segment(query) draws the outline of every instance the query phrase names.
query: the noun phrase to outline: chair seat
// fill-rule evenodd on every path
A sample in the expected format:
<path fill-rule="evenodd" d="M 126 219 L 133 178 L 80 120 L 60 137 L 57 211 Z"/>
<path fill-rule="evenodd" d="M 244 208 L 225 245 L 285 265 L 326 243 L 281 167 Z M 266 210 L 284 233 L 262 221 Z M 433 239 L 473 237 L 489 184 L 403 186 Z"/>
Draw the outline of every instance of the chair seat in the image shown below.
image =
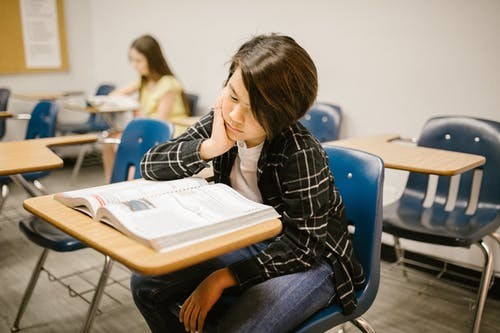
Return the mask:
<path fill-rule="evenodd" d="M 465 207 L 457 207 L 451 212 L 444 211 L 444 206 L 440 205 L 434 205 L 429 208 L 422 208 L 421 204 L 415 207 L 412 205 L 400 200 L 384 208 L 384 216 L 383 231 L 391 234 L 397 237 L 435 244 L 458 247 L 468 247 L 497 230 L 500 226 L 500 218 L 498 214 L 498 208 L 494 206 L 480 206 L 473 215 L 465 215 Z"/>
<path fill-rule="evenodd" d="M 86 245 L 84 244 L 43 220 L 36 217 L 32 217 L 27 220 L 20 221 L 19 226 L 20 230 L 33 242 L 42 247 L 50 249 L 59 252 L 65 252 L 78 250 L 86 247 Z"/>

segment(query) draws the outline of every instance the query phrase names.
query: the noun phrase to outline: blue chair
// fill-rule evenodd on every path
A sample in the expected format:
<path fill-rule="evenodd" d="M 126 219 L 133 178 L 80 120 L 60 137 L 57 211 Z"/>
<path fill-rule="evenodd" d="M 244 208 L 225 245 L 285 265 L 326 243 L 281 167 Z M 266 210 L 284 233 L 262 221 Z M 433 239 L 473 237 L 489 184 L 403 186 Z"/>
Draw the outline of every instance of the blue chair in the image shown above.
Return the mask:
<path fill-rule="evenodd" d="M 61 123 L 57 124 L 57 131 L 64 135 L 69 133 L 76 134 L 85 134 L 91 132 L 100 132 L 110 129 L 109 124 L 105 120 L 103 116 L 95 113 L 91 113 L 88 118 L 84 123 Z M 98 88 L 95 95 L 107 95 L 116 88 L 115 86 L 110 84 L 101 84 Z"/>
<path fill-rule="evenodd" d="M 36 104 L 31 114 L 26 130 L 25 139 L 30 139 L 52 137 L 55 135 L 56 124 L 59 108 L 56 103 L 49 101 L 41 101 Z M 21 175 L 28 181 L 32 182 L 34 186 L 43 193 L 46 192 L 44 188 L 38 180 L 48 175 L 51 172 L 45 171 L 25 173 Z M 0 184 L 2 189 L 0 193 L 0 209 L 1 209 L 8 195 L 8 185 L 12 180 L 7 176 L 0 176 Z"/>
<path fill-rule="evenodd" d="M 7 110 L 8 102 L 10 95 L 10 90 L 6 88 L 0 88 L 0 111 L 5 111 Z M 6 126 L 5 125 L 5 119 L 1 118 L 0 119 L 0 139 L 4 138 Z"/>
<path fill-rule="evenodd" d="M 341 108 L 333 104 L 321 103 L 315 103 L 299 121 L 321 142 L 333 141 L 338 139 L 342 118 L 342 113 Z"/>
<path fill-rule="evenodd" d="M 134 178 L 140 178 L 140 170 L 139 165 L 143 155 L 154 145 L 171 139 L 173 131 L 172 126 L 164 122 L 152 119 L 135 119 L 129 123 L 125 129 L 117 150 L 111 181 L 116 182 L 128 180 L 128 173 L 131 167 L 135 168 Z M 20 321 L 24 313 L 46 259 L 50 249 L 59 252 L 72 252 L 86 247 L 86 245 L 39 218 L 33 216 L 30 220 L 19 222 L 20 229 L 26 236 L 30 240 L 44 249 L 35 267 L 23 297 L 11 331 L 18 331 Z M 90 328 L 112 266 L 113 261 L 105 255 L 105 263 L 81 332 L 87 332 Z"/>
<path fill-rule="evenodd" d="M 72 134 L 84 134 L 92 132 L 101 132 L 109 130 L 110 126 L 102 114 L 91 113 L 88 118 L 84 123 L 59 123 L 57 126 L 57 131 L 63 135 Z M 82 145 L 73 169 L 72 178 L 75 181 L 81 167 L 89 146 L 90 145 Z M 110 84 L 101 84 L 94 95 L 107 95 L 115 89 L 115 86 Z M 88 102 L 86 106 L 90 106 Z"/>
<path fill-rule="evenodd" d="M 346 209 L 346 213 L 350 224 L 354 226 L 353 244 L 356 255 L 364 269 L 367 283 L 363 289 L 356 292 L 356 296 L 358 305 L 354 312 L 348 315 L 344 315 L 340 306 L 332 305 L 319 311 L 299 326 L 294 332 L 299 333 L 323 332 L 348 321 L 350 321 L 364 332 L 374 332 L 370 325 L 361 317 L 373 303 L 379 287 L 382 220 L 382 195 L 384 172 L 383 162 L 379 157 L 353 149 L 337 147 L 325 147 L 329 160 L 329 164 L 335 178 L 335 183 L 341 193 Z"/>
<path fill-rule="evenodd" d="M 427 191 L 429 175 L 414 172 L 410 173 L 404 192 L 398 201 L 384 208 L 384 216 L 383 231 L 393 235 L 395 239 L 395 250 L 399 262 L 403 253 L 398 238 L 403 238 L 421 242 L 447 246 L 468 248 L 475 243 L 482 251 L 485 260 L 476 302 L 472 331 L 478 332 L 491 278 L 493 255 L 483 239 L 489 235 L 498 241 L 498 235 L 493 234 L 500 226 L 500 123 L 495 121 L 459 116 L 444 116 L 432 118 L 425 124 L 417 143 L 420 146 L 449 150 L 486 156 L 486 162 L 481 168 L 452 177 L 439 177 L 435 196 Z M 450 191 L 457 193 L 456 200 L 449 196 Z M 458 184 L 458 192 L 449 190 L 455 186 L 452 184 Z M 480 183 L 480 191 L 476 190 L 474 183 Z"/>

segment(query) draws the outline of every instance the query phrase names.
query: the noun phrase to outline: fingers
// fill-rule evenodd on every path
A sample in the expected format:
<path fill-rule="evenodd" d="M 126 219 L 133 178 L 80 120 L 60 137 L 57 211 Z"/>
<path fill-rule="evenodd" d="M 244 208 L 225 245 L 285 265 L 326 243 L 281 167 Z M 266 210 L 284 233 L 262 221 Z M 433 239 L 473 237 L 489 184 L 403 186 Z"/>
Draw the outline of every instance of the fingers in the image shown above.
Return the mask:
<path fill-rule="evenodd" d="M 198 329 L 198 333 L 202 333 L 204 325 L 204 322 L 206 318 L 207 314 L 208 313 L 204 311 L 200 311 L 198 318 L 198 326 L 197 324 Z"/>
<path fill-rule="evenodd" d="M 189 326 L 188 328 L 190 331 L 192 333 L 198 332 L 197 328 L 197 324 L 199 316 L 200 310 L 199 306 L 194 306 L 191 312 L 191 314 L 189 322 Z"/>
<path fill-rule="evenodd" d="M 183 304 L 179 313 L 179 321 L 184 324 L 184 328 L 186 332 L 195 333 L 193 332 L 201 333 L 204 321 L 206 316 L 201 316 L 202 311 L 198 305 L 193 302 L 190 296 Z M 200 324 L 200 317 L 201 319 L 201 327 Z"/>

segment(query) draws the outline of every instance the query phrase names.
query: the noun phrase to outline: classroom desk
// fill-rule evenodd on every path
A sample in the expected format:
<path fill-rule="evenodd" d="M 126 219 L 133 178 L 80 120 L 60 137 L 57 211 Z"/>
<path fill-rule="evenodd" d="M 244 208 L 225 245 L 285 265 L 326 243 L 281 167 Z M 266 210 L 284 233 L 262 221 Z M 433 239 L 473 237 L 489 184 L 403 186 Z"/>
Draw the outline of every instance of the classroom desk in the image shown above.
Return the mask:
<path fill-rule="evenodd" d="M 87 134 L 85 135 L 78 135 L 43 138 L 19 141 L 0 142 L 0 176 L 10 176 L 12 180 L 25 189 L 31 195 L 38 195 L 29 184 L 22 176 L 21 174 L 26 172 L 43 171 L 59 168 L 63 166 L 63 160 L 47 147 L 95 142 L 98 138 L 96 134 Z"/>
<path fill-rule="evenodd" d="M 103 114 L 130 111 L 134 110 L 138 107 L 134 106 L 85 106 L 80 104 L 70 103 L 63 103 L 62 106 L 63 109 L 75 110 L 76 111 L 81 111 L 89 113 Z"/>
<path fill-rule="evenodd" d="M 62 106 L 63 109 L 72 110 L 102 115 L 104 120 L 109 126 L 112 130 L 117 131 L 119 130 L 116 125 L 113 115 L 119 113 L 133 111 L 138 107 L 129 105 L 125 106 L 115 105 L 91 106 L 87 106 L 79 104 L 71 103 L 63 103 Z"/>
<path fill-rule="evenodd" d="M 163 253 L 158 252 L 138 242 L 103 223 L 96 222 L 86 215 L 62 204 L 54 200 L 52 195 L 29 198 L 23 202 L 25 209 L 47 221 L 77 239 L 98 251 L 112 258 L 137 272 L 148 275 L 155 275 L 164 274 L 184 268 L 220 255 L 275 236 L 280 233 L 282 226 L 280 220 L 274 219 L 261 224 L 236 231 L 230 234 L 207 240 Z"/>
<path fill-rule="evenodd" d="M 71 96 L 83 95 L 85 93 L 82 91 L 62 91 L 58 92 L 13 92 L 11 95 L 12 97 L 17 99 L 33 101 L 46 100 L 55 100 Z"/>
<path fill-rule="evenodd" d="M 331 145 L 357 149 L 379 156 L 383 160 L 385 167 L 394 169 L 431 174 L 442 176 L 455 176 L 483 165 L 486 161 L 485 157 L 471 154 L 416 146 L 405 143 L 397 142 L 400 136 L 395 134 L 385 134 L 374 136 L 326 142 L 325 145 Z"/>
<path fill-rule="evenodd" d="M 0 111 L 0 118 L 8 118 L 13 117 L 13 114 L 11 112 L 5 111 Z"/>

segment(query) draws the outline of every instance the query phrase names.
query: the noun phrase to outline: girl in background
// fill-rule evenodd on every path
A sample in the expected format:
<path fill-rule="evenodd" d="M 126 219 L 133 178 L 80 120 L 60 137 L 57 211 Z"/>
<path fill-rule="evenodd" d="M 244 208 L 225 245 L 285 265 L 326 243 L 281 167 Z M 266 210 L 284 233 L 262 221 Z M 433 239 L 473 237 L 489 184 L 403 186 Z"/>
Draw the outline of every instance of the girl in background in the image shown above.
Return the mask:
<path fill-rule="evenodd" d="M 129 52 L 129 58 L 132 65 L 139 75 L 138 79 L 126 86 L 114 90 L 110 95 L 132 95 L 138 93 L 140 108 L 134 112 L 134 117 L 148 117 L 166 121 L 176 118 L 189 116 L 190 112 L 185 97 L 183 87 L 173 74 L 164 57 L 159 43 L 150 35 L 143 35 L 132 42 Z M 113 145 L 103 145 L 103 161 L 105 177 L 108 183 L 110 179 L 117 147 Z M 126 124 L 119 124 L 127 121 L 120 119 L 115 119 L 118 125 L 119 130 L 109 134 L 109 137 L 119 138 Z M 118 118 L 125 116 L 118 114 Z"/>

